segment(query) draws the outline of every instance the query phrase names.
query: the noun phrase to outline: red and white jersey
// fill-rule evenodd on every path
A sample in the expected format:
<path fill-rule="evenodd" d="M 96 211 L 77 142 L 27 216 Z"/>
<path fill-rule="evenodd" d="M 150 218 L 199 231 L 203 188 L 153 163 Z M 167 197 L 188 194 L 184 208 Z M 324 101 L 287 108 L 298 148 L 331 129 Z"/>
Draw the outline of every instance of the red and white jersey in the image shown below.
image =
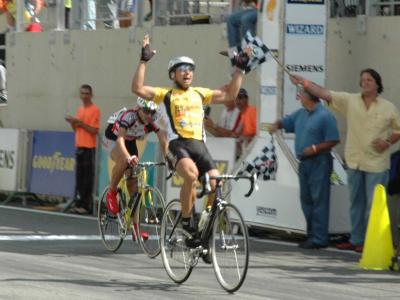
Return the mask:
<path fill-rule="evenodd" d="M 106 130 L 106 137 L 115 141 L 118 135 L 119 128 L 125 128 L 126 130 L 125 141 L 142 139 L 149 133 L 153 131 L 158 132 L 160 127 L 156 124 L 157 120 L 146 125 L 141 122 L 138 115 L 138 109 L 129 109 L 127 110 L 122 110 L 114 114 L 108 119 L 110 120 L 114 118 L 114 125 L 109 121 L 110 124 L 108 128 L 110 130 Z M 115 115 L 118 114 L 118 116 Z"/>

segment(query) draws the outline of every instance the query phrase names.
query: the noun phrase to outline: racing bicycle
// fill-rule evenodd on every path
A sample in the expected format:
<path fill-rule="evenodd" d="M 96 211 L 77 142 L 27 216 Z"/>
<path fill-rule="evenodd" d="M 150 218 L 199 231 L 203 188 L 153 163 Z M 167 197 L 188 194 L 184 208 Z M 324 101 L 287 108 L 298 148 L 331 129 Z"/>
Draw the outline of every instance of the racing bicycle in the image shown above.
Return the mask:
<path fill-rule="evenodd" d="M 151 258 L 156 257 L 160 252 L 160 241 L 159 243 L 161 221 L 165 208 L 165 201 L 159 189 L 148 184 L 149 169 L 160 166 L 165 166 L 165 162 L 140 162 L 135 166 L 131 167 L 132 171 L 130 176 L 122 178 L 118 186 L 117 193 L 117 197 L 120 209 L 120 212 L 116 215 L 109 212 L 106 206 L 106 197 L 109 187 L 106 187 L 103 193 L 98 206 L 98 221 L 99 229 L 104 246 L 110 251 L 115 252 L 120 248 L 130 228 L 132 229 L 133 239 L 138 242 L 144 253 Z M 131 196 L 129 194 L 126 185 L 127 180 L 137 176 L 137 193 Z M 138 222 L 136 231 L 133 222 L 135 213 L 138 213 Z M 148 238 L 143 238 L 142 233 L 144 232 L 148 233 Z"/>
<path fill-rule="evenodd" d="M 184 241 L 191 235 L 181 227 L 181 205 L 178 199 L 172 201 L 166 206 L 161 226 L 161 254 L 164 267 L 169 277 L 176 283 L 183 283 L 188 279 L 193 269 L 197 264 L 200 257 L 207 263 L 212 263 L 217 280 L 226 291 L 232 293 L 238 290 L 244 282 L 247 273 L 249 257 L 248 234 L 246 226 L 239 210 L 232 204 L 225 200 L 227 193 L 223 194 L 223 183 L 232 180 L 248 179 L 251 185 L 248 193 L 244 196 L 249 197 L 255 188 L 256 174 L 248 176 L 244 175 L 237 176 L 231 175 L 210 176 L 206 174 L 202 183 L 202 190 L 196 197 L 202 197 L 211 191 L 209 180 L 216 180 L 216 198 L 212 205 L 206 220 L 201 217 L 199 224 L 203 223 L 201 231 L 197 233 L 200 240 L 199 246 L 194 248 L 188 247 Z"/>

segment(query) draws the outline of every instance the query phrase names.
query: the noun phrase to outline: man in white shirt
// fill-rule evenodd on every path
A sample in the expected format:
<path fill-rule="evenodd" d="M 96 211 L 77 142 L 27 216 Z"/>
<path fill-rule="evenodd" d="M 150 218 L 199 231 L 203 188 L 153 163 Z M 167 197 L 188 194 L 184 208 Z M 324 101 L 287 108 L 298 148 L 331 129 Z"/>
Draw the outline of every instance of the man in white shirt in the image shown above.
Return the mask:
<path fill-rule="evenodd" d="M 236 106 L 235 101 L 232 101 L 225 103 L 225 106 L 222 111 L 219 120 L 215 123 L 210 117 L 206 116 L 204 120 L 204 123 L 206 130 L 216 137 L 233 137 L 233 130 L 237 125 L 240 119 L 240 111 Z"/>

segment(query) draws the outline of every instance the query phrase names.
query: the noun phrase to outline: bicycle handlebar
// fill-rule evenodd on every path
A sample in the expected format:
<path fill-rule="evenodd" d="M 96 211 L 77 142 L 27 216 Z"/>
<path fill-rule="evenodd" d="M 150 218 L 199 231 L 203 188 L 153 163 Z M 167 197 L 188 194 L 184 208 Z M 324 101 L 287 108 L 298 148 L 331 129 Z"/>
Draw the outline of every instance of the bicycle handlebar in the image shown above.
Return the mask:
<path fill-rule="evenodd" d="M 148 168 L 156 166 L 166 166 L 168 165 L 164 162 L 154 162 L 149 161 L 145 162 L 140 162 L 137 164 L 133 166 L 127 167 L 130 168 L 133 170 L 136 168 Z M 170 172 L 166 178 L 166 180 L 170 179 L 172 177 L 173 173 L 174 172 Z"/>
<path fill-rule="evenodd" d="M 218 185 L 220 181 L 231 180 L 235 180 L 246 179 L 250 181 L 250 188 L 248 192 L 243 196 L 248 197 L 253 193 L 255 187 L 257 190 L 256 180 L 257 182 L 257 175 L 258 174 L 254 173 L 250 175 L 234 175 L 224 174 L 217 176 L 209 176 L 207 172 L 203 178 L 204 179 L 200 182 L 202 183 L 202 187 L 201 191 L 196 194 L 197 198 L 200 198 L 207 194 L 211 193 L 211 189 L 210 180 L 216 180 Z"/>

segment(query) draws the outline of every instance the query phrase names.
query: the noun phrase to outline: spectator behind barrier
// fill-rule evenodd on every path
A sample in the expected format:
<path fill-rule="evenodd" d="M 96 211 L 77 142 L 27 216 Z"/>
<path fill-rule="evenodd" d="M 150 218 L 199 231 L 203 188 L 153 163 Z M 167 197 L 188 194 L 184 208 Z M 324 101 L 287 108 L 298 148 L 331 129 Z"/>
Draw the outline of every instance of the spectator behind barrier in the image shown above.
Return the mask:
<path fill-rule="evenodd" d="M 228 102 L 224 103 L 225 106 L 222 111 L 219 119 L 216 123 L 211 119 L 207 113 L 205 115 L 204 124 L 207 131 L 213 135 L 217 137 L 234 137 L 233 129 L 238 126 L 238 122 L 240 121 L 240 111 L 236 105 L 235 101 L 233 100 Z"/>
<path fill-rule="evenodd" d="M 28 24 L 24 31 L 33 32 L 38 32 L 42 31 L 42 27 L 38 16 L 44 5 L 44 0 L 30 0 L 25 2 L 25 8 L 23 16 L 24 16 L 24 24 Z M 15 31 L 16 29 L 17 2 L 17 0 L 0 0 L 0 11 L 5 14 L 8 28 L 9 31 Z"/>
<path fill-rule="evenodd" d="M 330 151 L 339 141 L 339 133 L 337 127 L 336 120 L 332 113 L 321 104 L 319 99 L 310 93 L 300 89 L 297 96 L 303 107 L 271 125 L 269 131 L 271 134 L 278 129 L 285 129 L 286 132 L 295 133 L 295 153 L 300 162 L 298 167 L 300 190 L 300 198 L 302 210 L 307 223 L 307 240 L 299 245 L 300 248 L 307 249 L 316 249 L 328 247 L 329 241 L 328 229 L 329 221 L 330 193 L 331 184 L 330 179 L 333 167 L 333 159 Z"/>
<path fill-rule="evenodd" d="M 95 158 L 97 142 L 97 136 L 100 125 L 100 110 L 92 101 L 93 93 L 90 85 L 85 84 L 80 87 L 80 98 L 83 105 L 78 108 L 76 117 L 74 117 L 67 115 L 65 119 L 68 122 L 75 133 L 76 159 L 76 176 L 75 207 L 70 211 L 81 214 L 92 214 L 93 210 L 93 192 L 95 173 Z"/>
<path fill-rule="evenodd" d="M 95 30 L 96 28 L 96 0 L 72 0 L 72 7 L 71 7 L 73 19 L 73 24 L 70 24 L 72 29 Z"/>
<path fill-rule="evenodd" d="M 101 0 L 99 7 L 101 8 L 102 13 L 100 13 L 101 17 L 105 19 L 103 23 L 104 23 L 105 28 L 110 29 L 114 29 L 130 27 L 132 23 L 135 11 L 136 4 L 136 0 Z"/>
<path fill-rule="evenodd" d="M 250 143 L 257 132 L 257 112 L 256 108 L 248 103 L 249 99 L 247 91 L 243 88 L 241 88 L 237 96 L 236 100 L 236 104 L 240 112 L 240 120 L 233 129 L 234 135 L 237 139 L 237 147 L 236 152 L 237 158 L 240 157 L 245 147 Z"/>
<path fill-rule="evenodd" d="M 257 12 L 257 0 L 242 0 L 241 8 L 237 11 L 228 16 L 227 21 L 227 32 L 228 44 L 229 48 L 228 51 L 221 51 L 220 54 L 228 56 L 233 57 L 233 52 L 238 44 L 239 45 L 244 34 L 249 30 L 254 37 L 256 34 Z"/>

